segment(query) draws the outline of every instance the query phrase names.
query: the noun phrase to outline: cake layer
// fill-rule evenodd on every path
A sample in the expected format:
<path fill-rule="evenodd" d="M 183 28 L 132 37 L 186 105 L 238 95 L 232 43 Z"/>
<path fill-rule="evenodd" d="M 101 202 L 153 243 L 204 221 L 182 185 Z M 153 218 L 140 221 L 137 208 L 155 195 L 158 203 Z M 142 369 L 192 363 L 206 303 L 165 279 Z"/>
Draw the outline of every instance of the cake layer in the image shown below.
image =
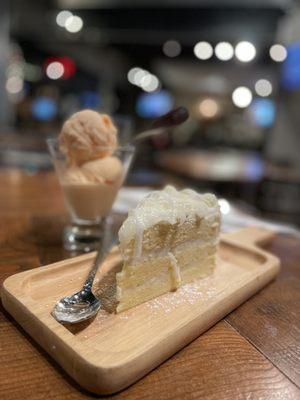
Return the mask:
<path fill-rule="evenodd" d="M 117 312 L 125 310 L 146 301 L 161 295 L 169 291 L 175 290 L 181 285 L 202 277 L 206 276 L 212 273 L 215 265 L 216 243 L 210 243 L 200 246 L 198 241 L 190 242 L 180 249 L 162 256 L 150 258 L 140 263 L 133 265 L 129 265 L 116 275 L 117 285 L 117 300 L 119 304 L 117 308 Z"/>
<path fill-rule="evenodd" d="M 173 225 L 166 222 L 161 222 L 148 229 L 143 232 L 143 236 L 140 242 L 141 250 L 139 255 L 136 254 L 136 242 L 133 238 L 125 247 L 121 245 L 121 249 L 125 263 L 133 264 L 137 260 L 147 258 L 159 253 L 163 250 L 167 249 L 172 252 L 177 247 L 189 241 L 199 240 L 201 237 L 201 241 L 205 242 L 218 235 L 219 225 L 219 214 L 215 214 L 210 216 L 201 218 L 197 216 L 189 219 L 183 223 L 177 222 Z"/>
<path fill-rule="evenodd" d="M 216 241 L 204 243 L 200 240 L 188 242 L 175 249 L 172 251 L 165 250 L 161 252 L 142 259 L 138 262 L 132 264 L 128 263 L 125 264 L 122 270 L 116 277 L 121 276 L 124 281 L 124 287 L 133 287 L 141 282 L 145 280 L 149 280 L 154 276 L 158 276 L 166 271 L 169 273 L 170 253 L 174 256 L 181 269 L 188 268 L 191 263 L 197 262 L 199 257 L 195 250 L 196 249 L 201 256 L 205 259 L 210 256 L 215 254 L 217 245 Z M 195 254 L 196 256 L 196 261 L 191 257 Z M 147 268 L 144 266 L 147 265 Z"/>

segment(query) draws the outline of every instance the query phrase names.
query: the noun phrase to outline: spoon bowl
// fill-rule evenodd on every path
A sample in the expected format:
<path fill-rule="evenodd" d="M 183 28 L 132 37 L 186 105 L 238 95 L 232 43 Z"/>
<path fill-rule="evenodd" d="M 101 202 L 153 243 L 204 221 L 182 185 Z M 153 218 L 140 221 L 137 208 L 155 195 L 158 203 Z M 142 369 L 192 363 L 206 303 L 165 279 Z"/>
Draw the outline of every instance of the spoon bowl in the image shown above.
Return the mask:
<path fill-rule="evenodd" d="M 104 234 L 99 244 L 99 249 L 98 251 L 92 267 L 81 290 L 71 295 L 61 298 L 55 305 L 51 314 L 58 322 L 73 324 L 89 319 L 96 314 L 101 306 L 101 300 L 96 297 L 92 291 L 93 282 L 97 272 L 108 252 L 110 239 L 110 235 L 107 232 L 107 220 L 106 218 L 104 225 L 106 229 L 104 229 Z"/>
<path fill-rule="evenodd" d="M 93 294 L 91 290 L 84 290 L 84 289 L 70 296 L 67 296 L 58 301 L 52 311 L 52 314 L 57 321 L 64 323 L 76 323 L 87 320 L 96 314 L 101 306 L 101 301 Z"/>

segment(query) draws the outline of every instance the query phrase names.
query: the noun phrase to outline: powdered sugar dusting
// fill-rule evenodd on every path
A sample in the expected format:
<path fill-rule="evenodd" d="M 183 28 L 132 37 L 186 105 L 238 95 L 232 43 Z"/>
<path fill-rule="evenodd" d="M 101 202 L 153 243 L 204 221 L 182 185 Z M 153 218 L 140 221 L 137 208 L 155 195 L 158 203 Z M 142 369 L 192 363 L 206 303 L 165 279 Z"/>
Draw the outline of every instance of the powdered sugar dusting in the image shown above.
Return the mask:
<path fill-rule="evenodd" d="M 155 315 L 159 313 L 163 312 L 167 314 L 173 311 L 178 308 L 184 304 L 193 305 L 201 301 L 206 301 L 211 298 L 215 296 L 217 292 L 217 288 L 211 284 L 213 279 L 212 275 L 200 280 L 189 283 L 182 286 L 175 292 L 171 292 L 164 294 L 164 295 L 149 301 L 145 304 L 148 310 L 150 310 L 152 315 Z"/>
<path fill-rule="evenodd" d="M 146 307 L 147 311 L 145 314 L 143 311 L 144 320 L 153 323 L 153 317 L 164 314 L 166 315 L 183 306 L 192 306 L 200 302 L 206 302 L 216 296 L 219 292 L 217 287 L 213 283 L 215 279 L 214 275 L 211 275 L 196 281 L 183 285 L 173 292 L 169 292 L 139 305 L 131 309 L 124 311 L 119 314 L 114 314 L 113 318 L 124 323 L 130 322 L 131 318 L 138 314 L 140 309 Z M 101 324 L 110 316 L 113 314 L 109 314 L 102 309 L 98 314 L 95 322 Z"/>
<path fill-rule="evenodd" d="M 129 319 L 129 315 L 124 314 L 126 313 L 122 313 L 119 315 L 119 319 L 122 320 L 128 320 Z"/>

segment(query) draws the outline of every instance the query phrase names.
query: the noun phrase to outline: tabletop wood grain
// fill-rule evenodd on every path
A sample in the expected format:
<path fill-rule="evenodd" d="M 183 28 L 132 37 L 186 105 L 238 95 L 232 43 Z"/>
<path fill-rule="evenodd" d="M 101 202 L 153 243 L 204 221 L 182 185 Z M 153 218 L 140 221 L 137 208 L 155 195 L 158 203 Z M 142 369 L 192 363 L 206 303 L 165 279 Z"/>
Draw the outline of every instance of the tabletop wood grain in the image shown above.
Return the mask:
<path fill-rule="evenodd" d="M 267 248 L 282 259 L 282 270 L 278 279 L 225 318 L 211 329 L 128 389 L 108 398 L 141 400 L 164 399 L 252 399 L 300 399 L 300 241 L 291 237 L 277 236 Z M 66 220 L 61 193 L 54 175 L 50 172 L 28 175 L 17 170 L 1 170 L 0 175 L 0 282 L 12 274 L 72 256 L 62 248 L 61 236 Z M 100 398 L 82 390 L 18 325 L 1 306 L 0 313 L 0 399 L 11 400 L 64 400 Z"/>

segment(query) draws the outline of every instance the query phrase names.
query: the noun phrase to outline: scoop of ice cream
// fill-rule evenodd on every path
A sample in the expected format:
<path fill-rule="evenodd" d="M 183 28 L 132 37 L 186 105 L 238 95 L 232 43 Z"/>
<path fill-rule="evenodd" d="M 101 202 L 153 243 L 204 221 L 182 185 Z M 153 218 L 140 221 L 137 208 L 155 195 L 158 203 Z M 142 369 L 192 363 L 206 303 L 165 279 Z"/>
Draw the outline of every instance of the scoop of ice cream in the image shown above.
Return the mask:
<path fill-rule="evenodd" d="M 116 157 L 106 157 L 104 158 L 90 161 L 82 165 L 81 168 L 82 172 L 90 182 L 102 182 L 108 184 L 112 183 L 119 179 L 122 175 L 122 164 L 120 160 Z"/>
<path fill-rule="evenodd" d="M 104 157 L 112 154 L 117 146 L 117 130 L 110 117 L 105 114 L 100 114 L 92 110 L 83 110 L 72 115 L 63 125 L 59 138 L 59 143 L 61 151 L 66 155 L 70 164 L 75 165 L 80 165 L 86 162 L 100 157 Z"/>
<path fill-rule="evenodd" d="M 87 162 L 83 164 L 79 167 L 71 167 L 66 171 L 65 176 L 65 182 L 70 183 L 96 183 L 111 184 L 122 179 L 123 173 L 122 163 L 117 157 L 113 157 L 109 156 L 109 157 L 102 158 Z"/>
<path fill-rule="evenodd" d="M 89 181 L 82 171 L 80 167 L 78 167 L 74 166 L 76 167 L 71 167 L 67 169 L 64 175 L 63 179 L 64 183 L 71 184 L 87 184 L 90 182 Z"/>

